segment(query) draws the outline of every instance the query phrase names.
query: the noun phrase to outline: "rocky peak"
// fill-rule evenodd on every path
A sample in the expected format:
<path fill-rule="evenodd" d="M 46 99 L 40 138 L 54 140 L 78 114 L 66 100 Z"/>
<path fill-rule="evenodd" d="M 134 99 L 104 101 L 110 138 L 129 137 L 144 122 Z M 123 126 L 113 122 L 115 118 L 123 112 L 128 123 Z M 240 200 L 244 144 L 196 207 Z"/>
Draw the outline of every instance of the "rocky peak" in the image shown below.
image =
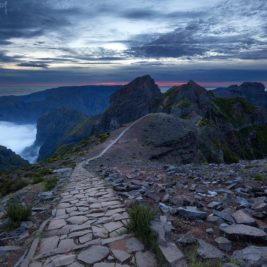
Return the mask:
<path fill-rule="evenodd" d="M 239 88 L 243 93 L 243 91 L 247 92 L 256 93 L 263 93 L 265 92 L 265 88 L 264 84 L 256 82 L 246 82 L 242 83 L 239 87 Z"/>
<path fill-rule="evenodd" d="M 257 106 L 265 107 L 263 108 L 267 109 L 267 91 L 266 93 L 264 84 L 257 82 L 245 82 L 240 85 L 241 86 L 235 85 L 234 85 L 224 88 L 218 88 L 213 91 L 216 96 L 225 97 L 242 97 L 244 98 L 249 102 Z"/>
<path fill-rule="evenodd" d="M 113 94 L 110 99 L 110 107 L 105 113 L 102 120 L 101 127 L 100 125 L 101 130 L 111 130 L 115 129 L 119 127 L 123 124 L 133 121 L 149 113 L 157 112 L 162 99 L 162 94 L 159 88 L 153 79 L 148 75 L 137 78 Z"/>
<path fill-rule="evenodd" d="M 154 79 L 149 75 L 145 75 L 140 77 L 139 77 L 135 79 L 127 85 L 127 87 L 142 88 L 158 89 L 158 87 L 155 83 Z"/>
<path fill-rule="evenodd" d="M 180 117 L 188 117 L 195 116 L 196 114 L 200 115 L 204 112 L 206 112 L 210 105 L 212 97 L 207 90 L 199 85 L 193 81 L 189 81 L 188 83 L 180 86 L 176 86 L 172 88 L 166 92 L 163 107 L 164 111 L 174 114 L 178 115 Z"/>

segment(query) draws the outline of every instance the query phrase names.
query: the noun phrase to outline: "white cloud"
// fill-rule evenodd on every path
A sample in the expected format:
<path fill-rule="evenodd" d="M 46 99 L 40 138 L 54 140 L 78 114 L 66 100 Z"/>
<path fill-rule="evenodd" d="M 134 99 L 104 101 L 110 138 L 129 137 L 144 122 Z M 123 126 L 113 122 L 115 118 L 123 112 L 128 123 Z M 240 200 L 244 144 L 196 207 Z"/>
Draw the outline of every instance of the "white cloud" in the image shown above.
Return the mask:
<path fill-rule="evenodd" d="M 18 125 L 13 123 L 0 121 L 0 145 L 4 146 L 10 149 L 19 155 L 22 154 L 23 150 L 34 143 L 36 136 L 36 125 Z"/>

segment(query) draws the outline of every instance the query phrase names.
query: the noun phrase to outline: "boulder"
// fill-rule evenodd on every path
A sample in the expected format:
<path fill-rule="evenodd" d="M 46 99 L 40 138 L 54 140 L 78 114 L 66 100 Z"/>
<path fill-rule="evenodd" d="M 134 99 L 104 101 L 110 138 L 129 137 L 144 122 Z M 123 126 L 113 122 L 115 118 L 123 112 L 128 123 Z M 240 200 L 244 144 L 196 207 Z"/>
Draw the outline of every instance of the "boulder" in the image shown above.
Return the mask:
<path fill-rule="evenodd" d="M 203 240 L 199 239 L 198 242 L 199 244 L 198 253 L 200 257 L 206 260 L 207 259 L 215 259 L 224 257 L 224 253 L 212 245 L 208 243 Z"/>
<path fill-rule="evenodd" d="M 220 228 L 226 235 L 230 237 L 243 238 L 259 238 L 263 239 L 266 238 L 266 233 L 262 230 L 258 228 L 242 224 L 235 224 L 233 225 L 232 225 L 224 227 L 220 227 Z"/>
<path fill-rule="evenodd" d="M 231 251 L 232 247 L 232 242 L 226 238 L 222 237 L 219 237 L 215 239 L 215 241 L 220 249 L 227 252 Z"/>
<path fill-rule="evenodd" d="M 232 215 L 232 216 L 235 220 L 237 224 L 254 225 L 256 225 L 256 223 L 255 219 L 254 219 L 244 211 L 243 210 L 239 210 L 235 212 Z"/>
<path fill-rule="evenodd" d="M 171 267 L 188 267 L 184 258 L 184 254 L 180 251 L 174 243 L 169 242 L 164 246 L 165 245 L 160 245 L 159 247 L 161 251 L 161 252 Z"/>
<path fill-rule="evenodd" d="M 176 210 L 176 213 L 179 215 L 189 219 L 193 219 L 198 220 L 196 219 L 204 220 L 206 219 L 208 215 L 207 212 L 201 211 L 196 207 L 192 206 L 189 206 L 185 207 L 181 207 Z"/>
<path fill-rule="evenodd" d="M 241 250 L 238 250 L 233 253 L 233 257 L 237 260 L 241 262 L 243 263 L 241 264 L 246 264 L 250 266 L 264 266 L 264 264 L 267 264 L 267 247 L 251 246 L 249 246 Z"/>

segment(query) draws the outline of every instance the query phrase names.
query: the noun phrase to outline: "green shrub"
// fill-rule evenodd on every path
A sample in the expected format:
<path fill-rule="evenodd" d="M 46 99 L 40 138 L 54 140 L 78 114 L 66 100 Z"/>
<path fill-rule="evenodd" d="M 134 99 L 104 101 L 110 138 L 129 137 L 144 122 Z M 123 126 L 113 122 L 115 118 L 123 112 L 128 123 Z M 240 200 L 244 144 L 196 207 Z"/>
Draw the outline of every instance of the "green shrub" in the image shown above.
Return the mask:
<path fill-rule="evenodd" d="M 50 169 L 44 168 L 42 168 L 38 170 L 36 174 L 38 176 L 44 176 L 49 175 L 53 173 Z"/>
<path fill-rule="evenodd" d="M 186 99 L 181 100 L 178 104 L 178 107 L 183 108 L 189 108 L 191 105 L 192 104 L 190 100 Z"/>
<path fill-rule="evenodd" d="M 110 133 L 102 133 L 97 136 L 99 140 L 101 143 L 106 141 L 110 135 Z"/>
<path fill-rule="evenodd" d="M 36 176 L 32 178 L 32 184 L 36 184 L 40 183 L 44 181 L 44 178 L 41 176 Z"/>
<path fill-rule="evenodd" d="M 156 214 L 156 212 L 150 208 L 146 206 L 141 205 L 137 205 L 130 209 L 129 210 L 129 222 L 127 228 L 129 232 L 133 232 L 146 246 L 150 246 L 154 244 L 156 240 L 156 236 L 154 232 L 150 229 L 150 225 L 151 221 L 155 218 Z"/>
<path fill-rule="evenodd" d="M 6 213 L 11 222 L 14 226 L 19 226 L 22 221 L 26 221 L 31 215 L 32 211 L 31 207 L 27 206 L 24 206 L 17 202 L 13 199 L 10 199 L 8 203 L 7 202 Z"/>
<path fill-rule="evenodd" d="M 23 181 L 19 180 L 21 181 L 12 180 L 14 181 L 7 179 L 9 178 L 6 178 L 0 181 L 0 196 L 4 196 L 8 194 L 19 190 L 27 186 L 28 184 L 27 182 Z"/>
<path fill-rule="evenodd" d="M 267 181 L 267 177 L 261 174 L 256 174 L 254 177 L 255 180 L 258 181 Z"/>
<path fill-rule="evenodd" d="M 224 156 L 224 162 L 228 164 L 234 163 L 238 163 L 239 161 L 239 157 L 227 147 L 226 146 L 223 150 Z"/>
<path fill-rule="evenodd" d="M 46 191 L 50 191 L 55 188 L 56 184 L 57 186 L 58 178 L 56 177 L 54 177 L 45 181 L 45 189 Z"/>

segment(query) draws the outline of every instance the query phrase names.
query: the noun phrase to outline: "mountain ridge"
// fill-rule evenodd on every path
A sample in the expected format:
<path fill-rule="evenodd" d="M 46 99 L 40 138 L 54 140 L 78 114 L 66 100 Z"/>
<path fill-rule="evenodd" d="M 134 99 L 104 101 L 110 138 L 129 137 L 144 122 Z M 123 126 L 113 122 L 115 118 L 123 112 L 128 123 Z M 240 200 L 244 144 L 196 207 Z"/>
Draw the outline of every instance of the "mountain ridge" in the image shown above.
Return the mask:
<path fill-rule="evenodd" d="M 107 108 L 109 101 L 109 96 L 117 90 L 121 88 L 121 86 L 74 86 L 70 87 L 63 87 L 55 88 L 33 93 L 28 95 L 18 96 L 6 96 L 0 97 L 0 120 L 5 121 L 10 121 L 16 123 L 36 123 L 39 118 L 46 113 L 52 112 L 61 108 L 69 108 L 78 111 L 87 115 L 93 116 L 102 113 Z"/>

